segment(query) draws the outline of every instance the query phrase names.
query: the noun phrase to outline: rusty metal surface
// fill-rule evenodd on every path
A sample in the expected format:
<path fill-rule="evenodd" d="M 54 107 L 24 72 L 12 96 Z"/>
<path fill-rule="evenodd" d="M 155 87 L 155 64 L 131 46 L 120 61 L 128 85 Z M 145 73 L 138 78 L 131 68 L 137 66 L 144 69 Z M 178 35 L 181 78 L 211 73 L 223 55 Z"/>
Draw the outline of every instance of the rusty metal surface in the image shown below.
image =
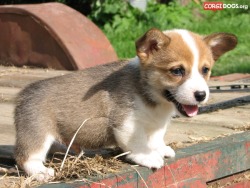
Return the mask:
<path fill-rule="evenodd" d="M 250 169 L 250 131 L 238 134 L 237 134 L 205 143 L 198 144 L 193 146 L 178 150 L 176 158 L 171 160 L 166 160 L 165 166 L 159 170 L 155 171 L 142 167 L 135 167 L 135 169 L 128 166 L 127 171 L 116 174 L 112 174 L 106 177 L 99 179 L 93 178 L 93 183 L 88 184 L 83 182 L 52 184 L 47 184 L 40 186 L 40 188 L 51 187 L 51 188 L 60 187 L 79 187 L 84 188 L 90 187 L 94 188 L 109 187 L 120 187 L 118 188 L 127 187 L 158 187 L 156 188 L 166 187 L 170 188 L 174 187 L 178 187 L 182 188 L 187 187 L 206 187 L 206 182 L 216 179 L 222 178 L 245 170 Z"/>
<path fill-rule="evenodd" d="M 13 64 L 18 66 L 27 65 L 69 70 L 82 69 L 96 65 L 113 61 L 117 59 L 116 53 L 108 40 L 99 28 L 86 17 L 73 9 L 63 4 L 57 3 L 44 3 L 46 4 L 22 5 L 8 5 L 0 6 L 0 27 L 1 31 L 0 40 L 0 64 Z"/>

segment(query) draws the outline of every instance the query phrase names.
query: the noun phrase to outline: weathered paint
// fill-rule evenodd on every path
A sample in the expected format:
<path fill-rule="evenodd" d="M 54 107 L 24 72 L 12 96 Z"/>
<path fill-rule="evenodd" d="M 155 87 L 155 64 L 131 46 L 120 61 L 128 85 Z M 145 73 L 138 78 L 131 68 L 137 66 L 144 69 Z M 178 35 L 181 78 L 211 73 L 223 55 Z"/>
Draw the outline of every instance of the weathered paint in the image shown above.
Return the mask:
<path fill-rule="evenodd" d="M 138 174 L 136 173 L 131 173 L 131 171 L 127 172 L 123 174 L 116 175 L 117 177 L 117 187 L 121 188 L 132 187 L 137 187 L 138 181 Z"/>
<path fill-rule="evenodd" d="M 192 179 L 187 179 L 185 180 L 172 185 L 172 187 L 178 188 L 182 187 L 180 188 L 206 188 L 206 184 L 203 180 L 198 178 L 199 179 L 195 178 L 190 178 Z M 167 187 L 169 188 L 169 186 Z"/>
<path fill-rule="evenodd" d="M 166 186 L 165 182 L 166 184 L 165 168 L 162 168 L 154 172 L 150 172 L 152 173 L 150 176 L 150 178 L 144 178 L 144 179 L 146 183 L 149 187 L 164 187 Z M 143 184 L 144 186 L 144 183 Z"/>
<path fill-rule="evenodd" d="M 165 187 L 172 188 L 176 187 L 180 188 L 189 187 L 187 188 L 196 187 L 206 187 L 206 182 L 225 177 L 245 170 L 250 169 L 250 131 L 239 134 L 237 134 L 205 143 L 202 143 L 178 150 L 175 159 L 166 160 L 166 165 L 162 168 L 156 171 L 153 171 L 147 168 L 141 167 L 133 167 L 127 166 L 126 171 L 118 174 L 111 174 L 107 177 L 103 179 L 99 179 L 100 183 L 104 184 L 102 187 L 117 187 L 121 188 L 140 187 L 153 187 L 158 188 Z M 85 183 L 80 184 L 78 183 L 66 184 L 59 184 L 63 187 L 80 187 L 85 185 Z M 89 185 L 92 188 L 96 186 L 94 183 Z M 51 185 L 44 185 L 43 187 L 51 187 Z M 106 182 L 106 186 L 104 186 Z"/>
<path fill-rule="evenodd" d="M 170 174 L 169 172 L 164 176 L 170 176 L 168 175 L 174 176 L 176 182 L 182 181 L 191 177 L 197 177 L 205 179 L 211 179 L 215 178 L 214 175 L 214 171 L 216 171 L 218 166 L 218 161 L 220 157 L 221 153 L 220 151 L 212 151 L 207 153 L 194 155 L 187 158 L 180 159 L 176 161 L 176 162 L 169 165 L 169 170 L 173 171 Z"/>
<path fill-rule="evenodd" d="M 101 184 L 100 188 L 107 188 L 108 187 L 113 188 L 117 187 L 117 176 L 115 176 L 102 180 L 102 184 Z"/>

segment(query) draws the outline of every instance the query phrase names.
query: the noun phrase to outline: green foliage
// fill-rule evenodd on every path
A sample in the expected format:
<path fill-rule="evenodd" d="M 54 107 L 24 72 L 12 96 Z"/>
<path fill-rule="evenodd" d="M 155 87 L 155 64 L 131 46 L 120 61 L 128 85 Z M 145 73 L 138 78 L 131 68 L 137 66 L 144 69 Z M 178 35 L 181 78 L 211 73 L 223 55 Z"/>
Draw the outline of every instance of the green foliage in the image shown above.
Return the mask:
<path fill-rule="evenodd" d="M 54 2 L 56 1 L 50 0 L 36 0 L 38 1 L 30 0 L 2 0 L 0 3 L 1 4 L 27 4 L 42 3 L 50 2 Z M 61 2 L 65 0 L 63 0 L 58 0 L 55 2 Z"/>
<path fill-rule="evenodd" d="M 172 28 L 173 24 L 178 24 L 178 27 L 182 27 L 191 24 L 191 19 L 192 15 L 188 9 L 184 7 L 180 7 L 177 3 L 172 3 L 168 6 L 164 4 L 160 4 L 153 1 L 152 0 L 149 4 L 146 12 L 141 12 L 141 11 L 130 6 L 130 4 L 123 0 L 105 0 L 107 1 L 96 0 L 92 7 L 92 12 L 88 17 L 95 22 L 104 32 L 107 36 L 113 45 L 120 58 L 126 58 L 135 56 L 134 41 L 147 30 L 152 27 L 155 27 L 164 30 Z"/>
<path fill-rule="evenodd" d="M 191 3 L 186 6 L 180 6 L 177 2 L 173 1 L 168 4 L 160 4 L 153 1 L 149 3 L 146 11 L 142 12 L 132 7 L 123 0 L 108 0 L 104 1 L 96 0 L 89 18 L 99 25 L 111 42 L 120 58 L 128 58 L 136 56 L 134 41 L 148 29 L 154 27 L 164 30 L 176 28 L 182 28 L 191 30 L 205 35 L 215 32 L 226 32 L 233 33 L 238 36 L 239 43 L 236 49 L 222 56 L 215 65 L 213 75 L 218 75 L 236 72 L 250 73 L 250 44 L 248 43 L 249 39 L 250 26 L 248 23 L 250 19 L 249 10 L 239 9 L 225 9 L 221 11 L 204 11 L 202 5 L 202 4 Z M 241 4 L 249 4 L 243 0 Z M 231 1 L 227 1 L 223 3 L 234 3 Z"/>
<path fill-rule="evenodd" d="M 213 75 L 219 75 L 233 73 L 233 72 L 250 73 L 250 43 L 248 42 L 250 38 L 250 27 L 249 23 L 250 17 L 250 13 L 249 9 L 245 10 L 246 9 L 225 9 L 221 11 L 199 11 L 202 13 L 203 19 L 198 22 L 195 22 L 187 28 L 195 32 L 204 34 L 208 34 L 214 32 L 226 32 L 235 34 L 238 38 L 238 44 L 236 48 L 232 51 L 223 55 L 216 63 L 213 69 Z M 242 5 L 246 5 L 250 4 L 248 0 L 242 0 L 240 4 Z M 236 1 L 228 0 L 223 3 L 234 3 Z"/>

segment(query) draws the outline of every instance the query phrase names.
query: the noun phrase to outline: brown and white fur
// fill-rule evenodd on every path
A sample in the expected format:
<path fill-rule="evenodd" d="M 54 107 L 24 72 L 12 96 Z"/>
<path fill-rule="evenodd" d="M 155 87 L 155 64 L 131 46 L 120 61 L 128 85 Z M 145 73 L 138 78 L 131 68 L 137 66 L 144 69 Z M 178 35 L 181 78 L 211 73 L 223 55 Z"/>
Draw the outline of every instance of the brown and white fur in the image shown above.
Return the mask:
<path fill-rule="evenodd" d="M 186 30 L 171 30 L 163 32 L 157 29 L 151 29 L 142 36 L 136 43 L 137 57 L 133 59 L 106 64 L 58 77 L 40 81 L 32 84 L 26 88 L 19 94 L 15 111 L 16 139 L 16 148 L 15 153 L 17 164 L 23 168 L 28 175 L 34 175 L 38 180 L 45 181 L 54 176 L 54 170 L 46 168 L 43 163 L 52 144 L 56 141 L 62 142 L 69 141 L 84 120 L 90 118 L 79 131 L 74 142 L 86 149 L 114 146 L 119 146 L 124 152 L 131 151 L 127 158 L 138 164 L 151 168 L 161 168 L 164 164 L 163 157 L 175 157 L 175 151 L 164 143 L 164 136 L 172 116 L 179 114 L 186 116 L 193 116 L 197 114 L 199 104 L 207 101 L 209 94 L 209 90 L 206 82 L 209 78 L 214 61 L 226 52 L 233 49 L 237 43 L 237 38 L 233 34 L 219 33 L 206 36 L 201 36 Z"/>

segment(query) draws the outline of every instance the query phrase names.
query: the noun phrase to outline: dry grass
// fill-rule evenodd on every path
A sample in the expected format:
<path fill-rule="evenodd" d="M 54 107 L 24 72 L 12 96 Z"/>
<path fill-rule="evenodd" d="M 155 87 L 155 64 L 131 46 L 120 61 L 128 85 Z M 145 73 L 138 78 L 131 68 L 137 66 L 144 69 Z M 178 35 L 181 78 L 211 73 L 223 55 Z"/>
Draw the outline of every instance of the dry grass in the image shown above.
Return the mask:
<path fill-rule="evenodd" d="M 201 136 L 198 137 L 190 135 L 188 138 L 190 139 L 188 141 L 184 141 L 172 142 L 167 145 L 171 146 L 174 150 L 177 149 L 184 148 L 190 146 L 200 143 L 208 142 L 216 139 L 226 137 L 235 134 L 244 133 L 242 132 L 249 131 L 250 129 L 250 125 L 248 124 L 247 124 L 240 127 L 236 127 L 224 126 L 223 127 L 231 129 L 235 131 L 236 132 L 230 133 L 221 134 L 215 137 Z"/>
<path fill-rule="evenodd" d="M 112 158 L 105 159 L 101 156 L 97 155 L 93 158 L 87 157 L 83 155 L 78 156 L 74 156 L 68 155 L 61 170 L 60 169 L 62 162 L 61 157 L 53 157 L 53 158 L 50 162 L 45 165 L 54 169 L 56 173 L 54 180 L 59 180 L 59 181 L 63 180 L 63 181 L 75 179 L 99 176 L 101 175 L 102 176 L 108 173 L 115 173 L 120 171 L 122 167 L 122 162 L 117 159 L 116 160 L 113 156 Z"/>
<path fill-rule="evenodd" d="M 84 155 L 83 151 L 77 156 L 68 155 L 69 150 L 74 141 L 76 136 L 79 131 L 90 118 L 84 120 L 72 138 L 67 150 L 66 153 L 55 153 L 51 160 L 44 165 L 55 170 L 55 177 L 50 181 L 65 181 L 77 179 L 81 179 L 87 181 L 87 178 L 94 177 L 98 177 L 103 176 L 108 173 L 115 173 L 122 169 L 122 162 L 117 159 L 117 157 L 113 157 L 105 159 L 101 156 L 97 155 L 91 158 Z M 6 174 L 2 176 L 0 180 L 4 181 L 2 184 L 7 187 L 14 187 L 14 188 L 18 187 L 22 188 L 23 187 L 32 187 L 38 185 L 42 183 L 36 181 L 32 176 L 26 178 L 23 176 L 21 176 L 18 169 L 14 170 L 8 169 L 6 168 L 1 170 Z M 14 174 L 17 176 L 11 176 L 8 174 Z"/>
<path fill-rule="evenodd" d="M 111 173 L 116 172 L 121 167 L 120 164 L 122 163 L 115 158 L 111 158 L 107 160 L 102 157 L 97 155 L 93 158 L 91 158 L 84 156 L 84 152 L 82 151 L 77 157 L 75 156 L 68 155 L 70 147 L 71 147 L 73 143 L 75 138 L 79 131 L 90 118 L 86 118 L 82 123 L 77 130 L 72 138 L 70 143 L 66 152 L 67 153 L 60 156 L 64 158 L 63 159 L 62 161 L 61 158 L 53 157 L 51 162 L 47 164 L 47 166 L 54 169 L 56 174 L 54 179 L 57 180 L 65 180 L 75 178 L 81 178 L 90 176 L 103 175 L 107 173 Z"/>
<path fill-rule="evenodd" d="M 56 153 L 54 157 L 45 164 L 45 166 L 53 168 L 55 171 L 55 177 L 49 183 L 61 182 L 68 181 L 74 181 L 81 180 L 87 182 L 92 183 L 91 179 L 98 177 L 102 177 L 109 173 L 116 173 L 121 171 L 123 163 L 119 160 L 113 157 L 108 158 L 104 158 L 98 154 L 94 157 L 87 157 L 83 154 L 76 156 L 68 155 L 64 162 L 64 167 L 60 170 L 61 165 L 63 160 L 61 159 L 66 155 L 62 153 Z M 19 170 L 14 168 L 0 168 L 0 173 L 4 175 L 0 177 L 1 187 L 10 187 L 14 188 L 33 187 L 37 186 L 41 184 L 41 182 L 37 182 L 33 177 L 26 177 L 23 172 L 19 172 Z"/>
<path fill-rule="evenodd" d="M 234 127 L 225 126 L 223 127 L 227 128 L 237 131 L 249 131 L 250 129 L 250 124 L 245 124 L 245 125 L 238 127 Z"/>

